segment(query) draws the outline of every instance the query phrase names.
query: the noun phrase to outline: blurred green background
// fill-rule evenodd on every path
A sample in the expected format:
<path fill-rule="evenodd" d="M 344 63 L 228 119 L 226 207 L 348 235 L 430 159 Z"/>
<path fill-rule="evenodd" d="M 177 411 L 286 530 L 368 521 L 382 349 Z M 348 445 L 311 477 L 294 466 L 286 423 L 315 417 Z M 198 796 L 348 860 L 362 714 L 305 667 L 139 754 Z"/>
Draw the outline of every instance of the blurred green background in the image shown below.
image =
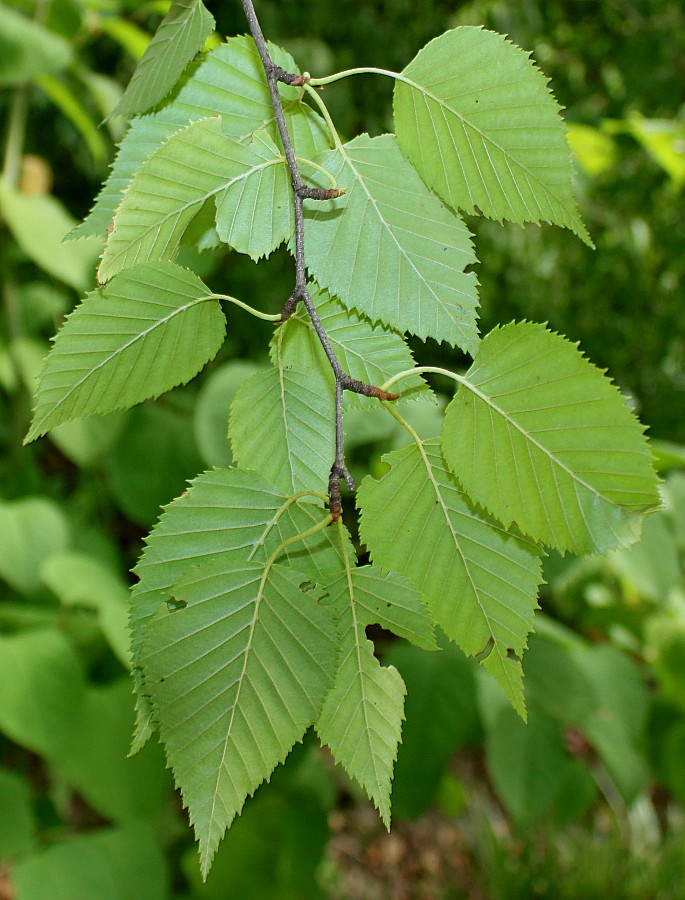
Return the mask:
<path fill-rule="evenodd" d="M 0 277 L 3 283 L 0 358 L 0 894 L 1 900 L 301 900 L 405 900 L 553 898 L 685 898 L 685 318 L 683 314 L 685 254 L 685 9 L 680 0 L 478 0 L 468 3 L 420 0 L 257 3 L 266 36 L 290 50 L 302 69 L 320 75 L 360 64 L 401 70 L 424 43 L 456 24 L 484 24 L 533 52 L 564 108 L 576 157 L 579 204 L 598 249 L 592 252 L 566 231 L 469 220 L 478 249 L 484 331 L 515 318 L 548 321 L 612 374 L 650 428 L 663 478 L 664 507 L 647 521 L 640 544 L 602 559 L 548 558 L 537 633 L 525 658 L 530 725 L 524 727 L 491 682 L 454 647 L 430 655 L 378 633 L 377 649 L 400 670 L 408 686 L 407 717 L 393 792 L 395 820 L 391 835 L 329 757 L 308 740 L 253 798 L 224 841 L 207 884 L 201 884 L 191 832 L 157 745 L 127 760 L 133 714 L 126 631 L 128 574 L 159 511 L 201 469 L 232 462 L 225 436 L 229 402 L 241 380 L 266 362 L 269 325 L 236 317 L 221 355 L 190 385 L 124 413 L 59 426 L 48 438 L 24 448 L 34 379 L 62 317 L 93 286 L 98 240 L 61 243 L 62 236 L 87 213 L 125 128 L 120 119 L 100 124 L 120 95 L 169 3 L 126 0 L 14 0 L 0 4 Z M 188 246 L 182 258 L 215 288 L 276 312 L 291 292 L 292 262 L 283 250 L 258 266 L 228 250 L 199 252 Z M 343 135 L 391 130 L 391 80 L 366 76 L 327 87 L 326 100 Z M 347 417 L 346 430 L 356 475 L 378 470 L 380 455 L 401 440 L 391 419 L 359 410 Z M 246 31 L 239 2 L 208 2 L 221 37 Z M 466 359 L 431 341 L 412 345 L 422 364 L 460 367 Z M 436 433 L 440 407 L 413 403 L 412 422 L 423 436 Z"/>

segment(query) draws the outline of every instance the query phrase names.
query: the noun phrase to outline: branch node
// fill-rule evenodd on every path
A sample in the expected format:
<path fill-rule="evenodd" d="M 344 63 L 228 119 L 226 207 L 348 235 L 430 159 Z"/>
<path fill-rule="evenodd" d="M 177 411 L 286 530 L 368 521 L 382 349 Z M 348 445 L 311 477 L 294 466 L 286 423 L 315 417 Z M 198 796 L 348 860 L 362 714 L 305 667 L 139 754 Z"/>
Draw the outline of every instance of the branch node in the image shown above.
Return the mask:
<path fill-rule="evenodd" d="M 293 315 L 301 298 L 299 290 L 296 288 L 283 306 L 281 313 L 281 318 L 276 323 L 276 325 L 282 325 Z"/>
<path fill-rule="evenodd" d="M 341 378 L 341 384 L 343 389 L 366 396 L 376 398 L 383 401 L 391 401 L 399 399 L 401 395 L 396 393 L 385 391 L 375 386 L 367 384 L 351 377 L 344 373 Z"/>
<path fill-rule="evenodd" d="M 287 72 L 279 66 L 272 64 L 269 73 L 274 80 L 293 86 L 301 86 L 309 82 L 311 76 L 309 73 L 297 74 Z"/>
<path fill-rule="evenodd" d="M 302 199 L 310 199 L 322 201 L 338 198 L 345 193 L 345 189 L 331 188 L 327 189 L 310 187 L 306 185 L 302 184 L 296 187 L 296 194 Z"/>
<path fill-rule="evenodd" d="M 344 480 L 347 487 L 350 492 L 354 492 L 356 488 L 355 482 L 347 470 L 346 465 L 339 463 L 336 459 L 331 468 L 331 472 L 329 478 L 328 490 L 329 496 L 329 509 L 333 522 L 339 520 L 342 514 L 341 480 Z"/>

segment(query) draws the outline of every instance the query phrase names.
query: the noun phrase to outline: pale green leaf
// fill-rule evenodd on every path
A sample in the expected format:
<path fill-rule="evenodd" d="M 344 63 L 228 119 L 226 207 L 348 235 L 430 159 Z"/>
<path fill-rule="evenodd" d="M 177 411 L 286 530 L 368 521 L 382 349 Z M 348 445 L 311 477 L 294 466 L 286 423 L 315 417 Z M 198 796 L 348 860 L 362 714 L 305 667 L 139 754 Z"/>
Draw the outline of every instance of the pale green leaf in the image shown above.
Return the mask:
<path fill-rule="evenodd" d="M 63 239 L 76 223 L 57 199 L 47 194 L 25 195 L 13 188 L 4 180 L 0 178 L 0 212 L 5 223 L 24 253 L 38 266 L 78 291 L 84 290 L 93 283 L 93 269 L 101 248 L 101 240 L 91 239 L 78 245 L 63 244 Z"/>
<path fill-rule="evenodd" d="M 42 585 L 40 574 L 40 565 L 53 554 L 65 551 L 69 544 L 69 524 L 61 508 L 48 497 L 24 497 L 10 502 L 0 502 L 0 576 L 15 590 L 22 593 L 36 592 Z"/>
<path fill-rule="evenodd" d="M 143 113 L 159 102 L 167 95 L 212 31 L 216 22 L 200 0 L 173 0 L 169 11 L 161 23 L 138 65 L 128 86 L 112 115 L 127 115 Z"/>
<path fill-rule="evenodd" d="M 232 181 L 216 199 L 216 229 L 220 239 L 236 250 L 246 254 L 256 261 L 267 256 L 294 233 L 294 225 L 291 180 L 288 168 L 276 145 L 268 134 L 258 131 L 244 144 L 245 150 L 243 165 L 254 170 L 254 174 L 243 177 L 233 177 Z"/>
<path fill-rule="evenodd" d="M 656 477 L 644 430 L 613 383 L 564 338 L 532 323 L 517 323 L 493 330 L 483 341 L 475 362 L 467 373 L 447 411 L 442 434 L 443 451 L 449 464 L 470 496 L 508 526 L 514 521 L 523 532 L 560 550 L 582 553 L 604 552 L 633 542 L 638 537 L 641 514 L 659 505 Z"/>
<path fill-rule="evenodd" d="M 411 351 L 402 337 L 396 332 L 381 325 L 373 325 L 365 318 L 345 309 L 335 298 L 311 285 L 310 295 L 334 351 L 344 371 L 352 377 L 368 384 L 379 386 L 394 375 L 412 368 L 415 364 Z M 316 371 L 318 378 L 334 384 L 331 366 L 306 311 L 300 307 L 277 331 L 272 341 L 272 359 L 277 362 L 279 352 L 285 366 L 302 366 Z M 427 383 L 419 376 L 411 376 L 402 380 L 402 398 L 413 398 L 430 392 Z M 347 406 L 378 409 L 378 401 L 348 392 L 345 396 Z"/>
<path fill-rule="evenodd" d="M 321 741 L 329 747 L 334 758 L 362 786 L 374 803 L 386 827 L 390 828 L 390 797 L 392 772 L 401 735 L 405 690 L 403 680 L 395 668 L 382 666 L 374 656 L 373 645 L 365 636 L 363 628 L 351 614 L 351 605 L 346 612 L 341 612 L 338 638 L 341 658 L 333 686 L 328 694 L 316 726 Z"/>
<path fill-rule="evenodd" d="M 376 624 L 425 650 L 437 650 L 432 620 L 427 607 L 420 601 L 416 588 L 403 577 L 394 572 L 383 574 L 379 568 L 366 565 L 340 575 L 336 583 L 328 584 L 327 588 L 333 597 L 348 592 L 352 593 L 357 618 L 363 626 Z M 352 580 L 349 585 L 345 581 L 348 577 Z"/>
<path fill-rule="evenodd" d="M 245 561 L 243 552 L 235 551 L 211 565 L 207 563 L 190 571 L 174 588 L 174 598 L 183 607 L 159 615 L 149 623 L 141 662 L 160 724 L 162 737 L 199 841 L 203 875 L 207 873 L 217 844 L 248 796 L 268 777 L 317 717 L 336 662 L 331 613 L 299 590 L 306 577 L 278 564 L 269 568 L 259 561 Z"/>
<path fill-rule="evenodd" d="M 169 262 L 141 265 L 123 273 L 107 286 L 92 294 L 67 318 L 46 360 L 37 395 L 33 424 L 26 440 L 31 441 L 56 425 L 71 419 L 128 407 L 161 394 L 191 379 L 218 350 L 224 340 L 225 320 L 220 304 L 196 275 Z"/>
<path fill-rule="evenodd" d="M 193 416 L 193 429 L 196 442 L 204 463 L 208 466 L 223 467 L 230 465 L 233 461 L 228 438 L 228 423 L 230 406 L 237 390 L 248 377 L 262 370 L 261 366 L 250 360 L 233 360 L 214 370 L 203 384 L 196 401 Z"/>
<path fill-rule="evenodd" d="M 130 636 L 127 623 L 129 611 L 129 592 L 126 584 L 115 571 L 99 560 L 86 554 L 73 552 L 53 553 L 40 567 L 40 574 L 43 582 L 59 599 L 67 607 L 81 606 L 96 611 L 102 631 L 111 648 L 125 667 L 130 669 Z"/>
<path fill-rule="evenodd" d="M 241 189 L 259 194 L 259 184 L 265 177 L 274 187 L 286 192 L 281 199 L 280 207 L 262 207 L 259 223 L 264 224 L 267 214 L 275 220 L 264 236 L 237 235 L 247 247 L 264 249 L 266 240 L 273 236 L 276 246 L 290 234 L 292 212 L 287 197 L 287 183 L 281 179 L 269 179 L 267 170 L 271 168 L 287 169 L 285 160 L 271 140 L 265 136 L 248 147 L 223 134 L 220 117 L 210 117 L 191 124 L 167 140 L 143 165 L 131 182 L 117 211 L 98 272 L 99 281 L 105 282 L 123 269 L 152 260 L 170 259 L 175 255 L 184 232 L 206 201 L 213 197 L 221 204 L 226 191 L 237 191 L 239 197 Z M 222 230 L 236 237 L 227 213 L 233 192 L 225 203 Z M 251 230 L 249 210 L 245 210 L 236 224 Z"/>
<path fill-rule="evenodd" d="M 266 550 L 271 554 L 280 543 L 310 527 L 322 518 L 323 508 L 307 501 L 294 504 L 275 522 L 276 514 L 287 498 L 258 474 L 240 469 L 225 469 L 207 472 L 195 479 L 185 493 L 167 506 L 158 523 L 147 538 L 145 549 L 135 569 L 139 582 L 133 589 L 131 600 L 132 649 L 136 666 L 147 623 L 163 603 L 172 600 L 172 587 L 190 568 L 203 562 L 214 563 L 231 551 L 241 550 L 246 558 L 253 550 L 262 561 Z M 310 576 L 323 581 L 341 569 L 340 548 L 327 529 L 287 548 L 283 555 Z M 138 668 L 139 714 L 138 733 L 134 747 L 140 747 L 149 736 L 152 711 L 145 695 L 141 674 Z"/>
<path fill-rule="evenodd" d="M 338 669 L 316 724 L 317 731 L 322 741 L 329 746 L 334 758 L 365 790 L 376 806 L 386 826 L 390 826 L 390 796 L 392 773 L 402 727 L 405 690 L 404 682 L 396 669 L 383 667 L 375 657 L 373 645 L 365 636 L 365 625 L 377 623 L 407 633 L 424 646 L 435 647 L 430 620 L 415 591 L 396 575 L 382 576 L 379 570 L 368 566 L 355 570 L 347 560 L 345 569 L 336 580 L 327 585 L 326 592 L 335 613 L 339 647 Z"/>
<path fill-rule="evenodd" d="M 397 138 L 404 154 L 415 165 L 424 181 L 454 208 L 520 223 L 544 221 L 570 228 L 591 246 L 591 241 L 577 211 L 572 189 L 572 167 L 559 107 L 548 88 L 548 81 L 530 60 L 529 55 L 501 35 L 476 27 L 458 27 L 441 35 L 424 47 L 402 72 L 402 80 L 395 83 L 394 107 Z"/>
<path fill-rule="evenodd" d="M 85 699 L 85 681 L 82 664 L 76 652 L 63 632 L 54 629 L 49 631 L 29 631 L 13 635 L 0 636 L 0 681 L 3 686 L 0 696 L 0 732 L 16 743 L 42 755 L 49 760 L 61 759 L 71 746 L 74 728 L 79 725 Z"/>
<path fill-rule="evenodd" d="M 208 54 L 170 103 L 158 112 L 134 119 L 124 139 L 113 165 L 111 173 L 88 218 L 71 233 L 72 238 L 104 233 L 111 222 L 128 184 L 146 160 L 173 134 L 194 120 L 219 114 L 224 132 L 239 141 L 249 140 L 254 131 L 261 130 L 277 142 L 278 135 L 262 64 L 251 37 L 241 36 L 232 38 Z M 330 147 L 330 140 L 325 124 L 310 106 L 301 101 L 302 91 L 280 83 L 279 89 L 289 130 L 298 156 L 310 158 Z M 269 45 L 274 61 L 290 72 L 298 71 L 292 58 L 277 46 Z"/>
<path fill-rule="evenodd" d="M 233 454 L 238 466 L 254 468 L 286 493 L 304 490 L 327 491 L 329 474 L 335 453 L 335 421 L 334 394 L 328 383 L 318 383 L 310 370 L 300 367 L 286 367 L 282 365 L 248 378 L 239 389 L 232 404 L 229 428 Z"/>
<path fill-rule="evenodd" d="M 70 724 L 72 740 L 68 750 L 55 761 L 62 778 L 83 797 L 88 804 L 110 820 L 122 822 L 149 819 L 161 820 L 165 813 L 172 782 L 170 774 L 165 768 L 164 757 L 161 747 L 157 742 L 151 742 L 145 750 L 134 758 L 127 758 L 131 731 L 135 715 L 130 679 L 125 677 L 104 684 L 87 688 L 82 716 Z"/>
<path fill-rule="evenodd" d="M 33 79 L 42 74 L 53 74 L 65 68 L 73 60 L 73 51 L 67 40 L 40 24 L 12 9 L 6 4 L 1 4 L 0 9 L 0 85 L 7 86 L 20 85 Z"/>
<path fill-rule="evenodd" d="M 100 828 L 84 836 L 79 834 L 69 836 L 67 840 L 52 843 L 40 852 L 28 855 L 18 862 L 12 872 L 12 887 L 14 900 L 94 900 L 122 900 L 132 898 L 144 898 L 148 900 L 165 900 L 169 897 L 168 876 L 157 829 L 149 823 L 136 822 L 117 828 Z"/>
<path fill-rule="evenodd" d="M 532 628 L 538 585 L 541 580 L 539 553 L 535 546 L 508 532 L 474 506 L 447 469 L 436 439 L 416 443 L 382 457 L 391 468 L 379 481 L 367 476 L 359 487 L 357 498 L 361 511 L 360 536 L 369 549 L 373 561 L 385 570 L 396 570 L 416 586 L 440 627 L 469 655 L 477 655 L 502 687 L 517 710 L 524 714 L 520 658 L 526 646 L 527 634 Z"/>
<path fill-rule="evenodd" d="M 305 201 L 305 250 L 308 267 L 318 283 L 335 294 L 346 307 L 354 307 L 370 318 L 425 338 L 429 336 L 455 344 L 474 354 L 479 339 L 476 325 L 477 281 L 474 274 L 464 269 L 476 261 L 469 233 L 460 217 L 445 207 L 426 187 L 412 166 L 403 158 L 393 134 L 372 138 L 362 135 L 318 160 L 335 178 L 339 187 L 347 191 L 342 197 L 324 204 Z"/>

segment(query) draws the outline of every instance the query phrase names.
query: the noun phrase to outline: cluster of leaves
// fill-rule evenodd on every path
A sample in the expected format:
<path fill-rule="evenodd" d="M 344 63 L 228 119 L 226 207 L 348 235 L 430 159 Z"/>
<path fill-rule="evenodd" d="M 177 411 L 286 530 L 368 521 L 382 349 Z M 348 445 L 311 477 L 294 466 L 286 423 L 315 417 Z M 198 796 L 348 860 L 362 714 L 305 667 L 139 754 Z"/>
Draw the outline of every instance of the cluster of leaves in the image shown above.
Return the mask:
<path fill-rule="evenodd" d="M 435 625 L 485 667 L 524 716 L 521 658 L 533 623 L 544 545 L 563 551 L 605 552 L 635 541 L 642 516 L 659 502 L 644 432 L 613 384 L 562 337 L 532 323 L 517 323 L 478 338 L 476 262 L 467 228 L 457 210 L 520 223 L 546 221 L 567 227 L 589 242 L 573 201 L 568 150 L 557 106 L 529 56 L 492 31 L 460 27 L 430 42 L 395 79 L 395 133 L 341 142 L 314 87 L 279 86 L 288 126 L 302 169 L 316 186 L 335 184 L 346 193 L 325 205 L 305 202 L 305 256 L 319 316 L 347 373 L 363 381 L 407 384 L 403 399 L 429 392 L 405 342 L 404 333 L 443 340 L 475 356 L 466 374 L 447 373 L 460 384 L 437 435 L 423 440 L 393 405 L 384 405 L 406 428 L 412 442 L 384 458 L 388 468 L 380 479 L 366 478 L 359 489 L 360 533 L 374 564 L 360 566 L 345 526 L 325 513 L 326 491 L 336 442 L 333 381 L 307 319 L 297 314 L 279 327 L 272 343 L 272 366 L 244 380 L 233 401 L 229 430 L 236 468 L 207 471 L 165 510 L 139 562 L 132 605 L 133 661 L 139 697 L 138 748 L 157 725 L 198 836 L 204 873 L 228 824 L 311 725 L 388 821 L 391 776 L 400 738 L 405 688 L 397 669 L 379 664 L 364 628 L 375 623 L 425 649 L 436 649 Z M 215 293 L 198 277 L 173 261 L 183 241 L 202 248 L 224 243 L 257 261 L 292 238 L 294 226 L 288 165 L 281 150 L 262 64 L 250 38 L 231 38 L 188 68 L 214 24 L 200 2 L 178 0 L 164 19 L 119 107 L 136 114 L 95 208 L 73 237 L 107 235 L 97 288 L 67 319 L 42 370 L 30 440 L 74 418 L 126 408 L 190 380 L 220 350 L 226 326 L 221 301 L 249 309 L 243 301 Z M 287 52 L 271 47 L 273 60 L 289 73 L 299 71 Z"/>

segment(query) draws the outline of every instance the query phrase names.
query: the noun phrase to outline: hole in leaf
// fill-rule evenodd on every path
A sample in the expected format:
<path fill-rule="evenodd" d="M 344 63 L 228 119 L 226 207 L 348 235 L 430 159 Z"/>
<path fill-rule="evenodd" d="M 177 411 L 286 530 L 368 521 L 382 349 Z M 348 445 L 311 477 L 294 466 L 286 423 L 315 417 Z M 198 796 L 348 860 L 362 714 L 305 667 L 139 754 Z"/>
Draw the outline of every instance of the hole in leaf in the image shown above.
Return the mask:
<path fill-rule="evenodd" d="M 174 598 L 169 598 L 166 602 L 167 607 L 170 612 L 174 612 L 184 608 L 187 606 L 187 601 Z"/>

